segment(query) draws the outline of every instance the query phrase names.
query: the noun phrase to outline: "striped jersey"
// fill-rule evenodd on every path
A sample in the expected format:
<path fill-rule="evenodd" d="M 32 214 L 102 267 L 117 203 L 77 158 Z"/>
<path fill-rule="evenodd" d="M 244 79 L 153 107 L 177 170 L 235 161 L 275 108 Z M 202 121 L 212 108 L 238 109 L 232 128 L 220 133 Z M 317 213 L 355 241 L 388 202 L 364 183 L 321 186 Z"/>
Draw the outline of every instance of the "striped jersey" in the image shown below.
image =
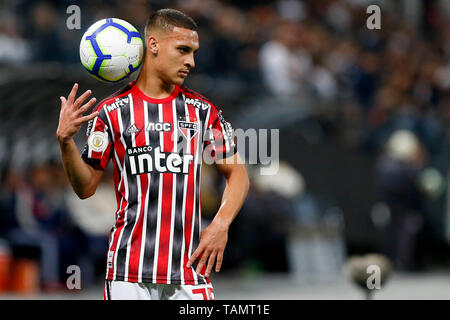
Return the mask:
<path fill-rule="evenodd" d="M 110 280 L 172 284 L 206 284 L 210 280 L 195 273 L 195 266 L 187 268 L 186 263 L 199 244 L 201 228 L 200 183 L 202 161 L 207 156 L 215 160 L 227 157 L 237 153 L 231 125 L 226 121 L 218 108 L 201 95 L 182 86 L 177 86 L 169 97 L 162 99 L 154 99 L 145 95 L 133 81 L 122 90 L 100 102 L 96 109 L 100 114 L 88 123 L 87 140 L 82 155 L 84 161 L 96 169 L 104 170 L 112 158 L 117 208 L 115 215 L 116 221 L 109 234 L 106 278 Z"/>

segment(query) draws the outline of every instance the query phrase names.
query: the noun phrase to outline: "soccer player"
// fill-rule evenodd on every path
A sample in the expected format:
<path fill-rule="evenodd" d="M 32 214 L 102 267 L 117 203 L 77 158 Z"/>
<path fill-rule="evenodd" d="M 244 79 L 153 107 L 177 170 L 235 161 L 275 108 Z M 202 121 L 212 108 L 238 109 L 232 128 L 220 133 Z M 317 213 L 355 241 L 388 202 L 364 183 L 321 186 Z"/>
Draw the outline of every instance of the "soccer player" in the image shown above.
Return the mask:
<path fill-rule="evenodd" d="M 237 153 L 231 125 L 225 121 L 221 110 L 201 95 L 181 85 L 194 65 L 194 54 L 199 48 L 197 25 L 190 17 L 174 9 L 163 9 L 151 14 L 145 28 L 146 51 L 142 69 L 137 79 L 118 92 L 100 102 L 90 115 L 82 115 L 96 103 L 95 97 L 84 103 L 91 94 L 90 89 L 76 99 L 78 84 L 74 85 L 67 98 L 61 97 L 61 110 L 58 128 L 56 133 L 60 146 L 64 168 L 75 192 L 82 199 L 93 196 L 110 158 L 113 163 L 115 190 L 117 201 L 116 222 L 110 232 L 108 249 L 104 299 L 215 299 L 209 276 L 215 264 L 215 271 L 220 272 L 230 224 L 240 209 L 248 193 L 249 182 L 245 166 Z M 205 154 L 209 154 L 227 181 L 219 210 L 209 226 L 201 231 L 200 184 L 201 164 Z M 87 142 L 81 156 L 73 139 L 83 123 L 88 121 Z"/>

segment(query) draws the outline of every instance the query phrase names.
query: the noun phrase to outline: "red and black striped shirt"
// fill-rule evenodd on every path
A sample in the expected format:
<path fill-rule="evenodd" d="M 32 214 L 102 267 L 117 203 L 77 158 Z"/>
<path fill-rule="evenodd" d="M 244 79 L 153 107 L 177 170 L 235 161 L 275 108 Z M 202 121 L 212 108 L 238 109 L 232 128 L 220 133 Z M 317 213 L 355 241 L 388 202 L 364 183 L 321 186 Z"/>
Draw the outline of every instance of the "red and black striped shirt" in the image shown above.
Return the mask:
<path fill-rule="evenodd" d="M 214 158 L 225 158 L 234 154 L 236 149 L 231 126 L 223 117 L 220 110 L 201 95 L 182 86 L 176 86 L 174 91 L 169 97 L 162 99 L 154 99 L 147 96 L 138 88 L 135 82 L 131 82 L 128 86 L 112 96 L 100 102 L 96 109 L 100 113 L 88 126 L 87 141 L 82 156 L 85 162 L 97 169 L 105 170 L 110 159 L 112 158 L 117 205 L 115 226 L 110 230 L 106 279 L 113 280 L 174 284 L 200 284 L 210 281 L 196 274 L 193 267 L 187 269 L 186 264 L 199 243 L 201 228 L 200 181 L 203 153 L 208 149 Z"/>

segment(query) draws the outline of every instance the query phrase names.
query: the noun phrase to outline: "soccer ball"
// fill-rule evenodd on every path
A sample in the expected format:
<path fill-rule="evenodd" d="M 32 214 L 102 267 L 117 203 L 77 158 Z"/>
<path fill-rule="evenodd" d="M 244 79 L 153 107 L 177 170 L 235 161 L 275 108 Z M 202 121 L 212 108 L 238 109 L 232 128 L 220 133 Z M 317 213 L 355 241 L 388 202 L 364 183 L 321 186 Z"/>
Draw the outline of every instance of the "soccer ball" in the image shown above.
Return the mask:
<path fill-rule="evenodd" d="M 89 27 L 82 37 L 80 45 L 80 59 L 82 64 L 90 74 L 99 80 L 106 82 L 118 82 L 128 77 L 139 68 L 143 57 L 143 41 L 137 29 L 127 22 L 117 18 L 106 18 L 98 21 Z"/>

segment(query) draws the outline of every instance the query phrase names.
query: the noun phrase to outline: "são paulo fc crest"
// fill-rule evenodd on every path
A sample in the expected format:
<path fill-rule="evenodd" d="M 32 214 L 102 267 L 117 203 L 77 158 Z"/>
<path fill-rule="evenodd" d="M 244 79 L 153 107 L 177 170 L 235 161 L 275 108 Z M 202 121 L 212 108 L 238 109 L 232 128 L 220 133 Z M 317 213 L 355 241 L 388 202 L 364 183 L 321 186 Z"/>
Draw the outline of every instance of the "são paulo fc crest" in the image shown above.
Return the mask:
<path fill-rule="evenodd" d="M 187 140 L 189 140 L 193 137 L 195 136 L 195 135 L 198 131 L 198 123 L 196 122 L 182 121 L 178 121 L 178 127 L 181 132 Z"/>
<path fill-rule="evenodd" d="M 90 135 L 88 139 L 88 144 L 90 148 L 94 151 L 98 152 L 102 152 L 106 150 L 108 143 L 108 137 L 106 133 L 99 131 L 95 131 L 90 134 Z"/>

